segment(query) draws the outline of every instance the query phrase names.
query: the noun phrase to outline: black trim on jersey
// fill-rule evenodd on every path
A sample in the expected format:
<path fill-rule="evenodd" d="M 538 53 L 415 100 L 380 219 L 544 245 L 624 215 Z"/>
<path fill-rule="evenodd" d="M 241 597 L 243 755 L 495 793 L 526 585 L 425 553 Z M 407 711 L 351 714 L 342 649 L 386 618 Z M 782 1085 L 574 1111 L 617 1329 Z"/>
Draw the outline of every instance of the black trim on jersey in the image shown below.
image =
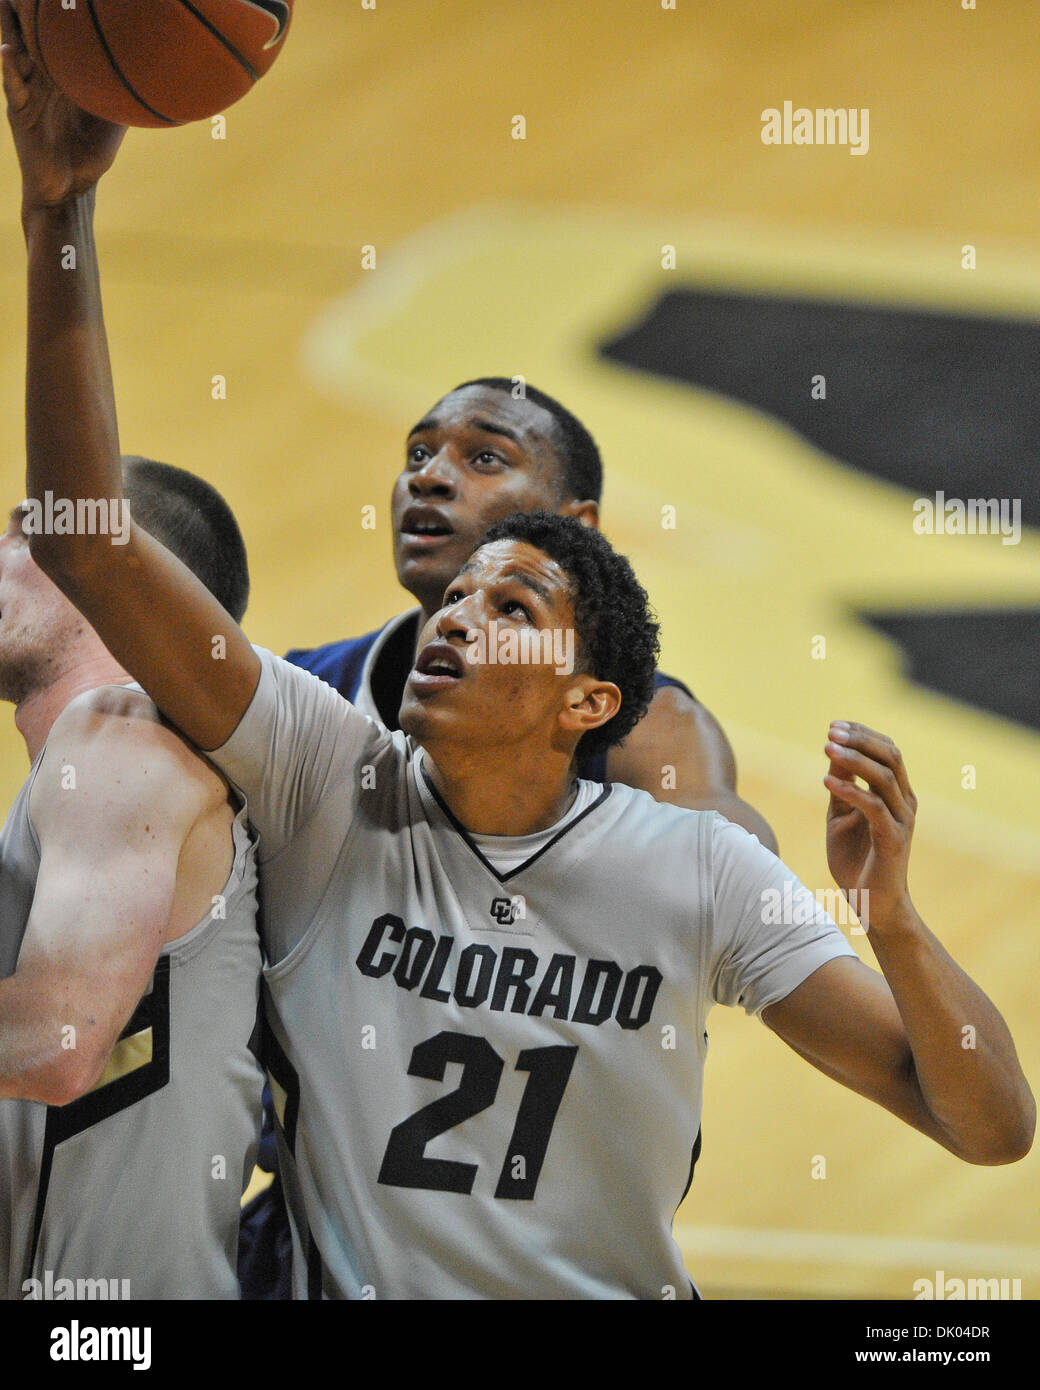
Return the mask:
<path fill-rule="evenodd" d="M 35 1260 L 47 1197 L 54 1153 L 58 1145 L 165 1087 L 170 1077 L 170 958 L 159 958 L 154 971 L 151 990 L 141 1000 L 117 1041 L 122 1040 L 148 1028 L 152 1030 L 152 1055 L 150 1061 L 61 1107 L 48 1106 L 33 1229 L 30 1269 Z"/>
<path fill-rule="evenodd" d="M 699 1127 L 695 1142 L 692 1151 L 689 1173 L 686 1185 L 677 1205 L 676 1212 L 688 1194 L 692 1184 L 695 1166 L 700 1156 L 702 1143 L 702 1129 Z"/>
<path fill-rule="evenodd" d="M 306 1233 L 308 1245 L 307 1266 L 307 1301 L 321 1301 L 323 1297 L 323 1276 L 324 1272 L 322 1258 L 312 1233 L 308 1227 Z"/>
<path fill-rule="evenodd" d="M 458 834 L 485 867 L 500 883 L 504 884 L 526 870 L 591 813 L 611 794 L 612 784 L 605 784 L 601 793 L 585 810 L 561 828 L 555 836 L 520 865 L 505 874 L 500 873 L 488 860 L 471 837 L 470 833 L 454 815 L 436 789 L 423 763 L 420 770 L 426 785 Z"/>
<path fill-rule="evenodd" d="M 280 1126 L 290 1153 L 295 1154 L 295 1142 L 300 1100 L 300 1088 L 299 1075 L 285 1053 L 268 1020 L 266 1010 L 261 1008 L 261 1060 L 263 1066 L 285 1094 L 284 1118 Z M 279 1124 L 272 1097 L 272 1110 L 275 1115 L 275 1122 Z"/>
<path fill-rule="evenodd" d="M 258 999 L 257 1012 L 253 1029 L 247 1042 L 247 1048 L 262 1071 L 263 1069 L 263 1016 L 261 1011 L 262 1007 Z"/>
<path fill-rule="evenodd" d="M 261 1032 L 261 1061 L 263 1066 L 285 1094 L 284 1120 L 279 1122 L 272 1095 L 271 1112 L 275 1127 L 280 1130 L 290 1154 L 295 1161 L 295 1144 L 301 1093 L 299 1075 L 284 1051 L 268 1020 L 266 1009 L 262 1005 L 260 1010 Z M 309 1225 L 304 1221 L 299 1232 L 306 1259 L 306 1300 L 322 1300 L 324 1291 L 324 1266 L 321 1254 Z M 282 1184 L 278 1204 L 280 1214 L 279 1219 L 284 1223 L 287 1219 L 288 1200 Z M 269 1196 L 272 1190 L 268 1188 L 262 1196 Z"/>

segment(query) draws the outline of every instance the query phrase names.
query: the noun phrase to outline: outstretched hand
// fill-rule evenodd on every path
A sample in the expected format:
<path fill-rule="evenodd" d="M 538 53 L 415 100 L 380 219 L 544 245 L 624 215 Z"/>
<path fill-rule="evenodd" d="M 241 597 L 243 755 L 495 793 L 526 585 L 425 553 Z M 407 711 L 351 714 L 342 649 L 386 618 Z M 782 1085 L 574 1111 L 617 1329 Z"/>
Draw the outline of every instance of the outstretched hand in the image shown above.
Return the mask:
<path fill-rule="evenodd" d="M 0 0 L 0 31 L 2 35 L 3 88 L 7 99 L 7 111 L 23 176 L 23 213 L 37 208 L 54 207 L 72 201 L 93 187 L 113 162 L 127 129 L 92 116 L 71 103 L 58 89 L 28 51 L 16 5 L 10 0 Z"/>
<path fill-rule="evenodd" d="M 830 760 L 830 772 L 823 780 L 830 793 L 827 817 L 827 849 L 829 869 L 838 885 L 847 893 L 856 889 L 858 903 L 868 902 L 870 922 L 878 925 L 909 908 L 907 868 L 917 805 L 900 753 L 890 738 L 857 723 L 833 722 L 830 727 L 830 739 L 824 750 Z M 860 786 L 856 777 L 867 783 L 867 788 Z"/>

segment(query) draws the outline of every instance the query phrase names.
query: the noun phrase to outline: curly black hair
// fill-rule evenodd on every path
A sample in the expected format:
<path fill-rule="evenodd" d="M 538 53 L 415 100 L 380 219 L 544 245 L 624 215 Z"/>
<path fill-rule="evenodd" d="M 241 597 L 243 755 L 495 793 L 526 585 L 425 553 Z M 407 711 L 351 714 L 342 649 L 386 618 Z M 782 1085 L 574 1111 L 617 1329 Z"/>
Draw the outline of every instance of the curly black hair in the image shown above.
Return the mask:
<path fill-rule="evenodd" d="M 503 540 L 525 541 L 548 555 L 569 576 L 579 650 L 579 669 L 617 685 L 622 695 L 621 709 L 607 723 L 585 734 L 581 741 L 582 752 L 596 754 L 621 742 L 646 713 L 655 691 L 655 673 L 659 652 L 658 628 L 646 594 L 627 559 L 616 552 L 601 533 L 573 518 L 545 511 L 513 514 L 489 527 L 480 544 Z"/>

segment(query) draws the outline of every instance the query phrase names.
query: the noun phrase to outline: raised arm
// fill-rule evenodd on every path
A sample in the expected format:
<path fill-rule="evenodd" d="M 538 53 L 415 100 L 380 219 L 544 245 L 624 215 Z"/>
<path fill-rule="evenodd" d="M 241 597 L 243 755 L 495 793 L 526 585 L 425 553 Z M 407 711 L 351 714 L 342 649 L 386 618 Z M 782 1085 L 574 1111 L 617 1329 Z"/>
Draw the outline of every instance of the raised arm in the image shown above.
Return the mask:
<path fill-rule="evenodd" d="M 28 253 L 27 494 L 30 499 L 103 500 L 123 516 L 121 456 L 93 230 L 95 185 L 114 160 L 125 131 L 72 107 L 30 59 L 10 0 L 0 0 L 4 88 L 23 181 L 22 215 Z M 202 748 L 216 748 L 232 734 L 249 703 L 259 676 L 259 662 L 240 628 L 191 572 L 149 535 L 131 523 L 128 539 L 84 530 L 68 535 L 33 533 L 32 557 L 83 613 L 121 664 L 142 684 L 169 719 Z"/>
<path fill-rule="evenodd" d="M 827 751 L 829 761 L 828 860 L 837 884 L 848 893 L 855 889 L 861 917 L 884 977 L 848 957 L 828 962 L 784 999 L 762 1011 L 763 1020 L 797 1052 L 833 1078 L 876 1101 L 968 1162 L 993 1165 L 1017 1161 L 1031 1148 L 1036 1107 L 1005 1022 L 991 1001 L 945 950 L 914 910 L 907 887 L 907 866 L 917 804 L 901 756 L 889 738 L 857 724 L 832 724 Z"/>

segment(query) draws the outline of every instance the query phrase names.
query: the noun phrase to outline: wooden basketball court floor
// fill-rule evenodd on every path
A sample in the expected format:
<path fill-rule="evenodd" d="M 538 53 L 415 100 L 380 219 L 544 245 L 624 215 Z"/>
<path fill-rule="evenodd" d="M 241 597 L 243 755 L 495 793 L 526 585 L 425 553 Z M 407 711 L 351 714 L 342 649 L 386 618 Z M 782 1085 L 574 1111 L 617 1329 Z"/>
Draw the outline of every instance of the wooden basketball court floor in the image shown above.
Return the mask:
<path fill-rule="evenodd" d="M 1005 548 L 992 537 L 915 537 L 906 494 L 843 468 L 776 422 L 725 397 L 639 376 L 598 359 L 594 346 L 672 287 L 725 287 L 1034 316 L 1040 312 L 1035 66 L 1040 22 L 1031 1 L 883 0 L 869 5 L 691 0 L 530 0 L 526 2 L 301 0 L 286 54 L 255 94 L 227 114 L 225 139 L 207 123 L 169 132 L 133 132 L 99 199 L 103 272 L 124 447 L 204 472 L 226 493 L 244 526 L 255 585 L 246 628 L 275 651 L 367 631 L 402 605 L 392 570 L 387 502 L 409 424 L 439 395 L 471 374 L 520 374 L 568 403 L 596 433 L 606 460 L 605 530 L 632 557 L 662 616 L 665 669 L 682 676 L 726 725 L 738 754 L 742 793 L 772 820 L 785 858 L 811 887 L 826 887 L 822 742 L 829 717 L 856 717 L 897 737 L 920 800 L 911 885 L 921 913 L 1005 1013 L 1034 1086 L 1040 1079 L 1036 985 L 1040 831 L 1040 741 L 1035 733 L 911 686 L 893 646 L 846 615 L 850 607 L 1036 602 L 1040 568 L 1037 534 Z M 1040 1291 L 1037 1155 L 1007 1169 L 972 1169 L 811 1069 L 755 1021 L 717 1009 L 711 1019 L 701 1162 L 676 1224 L 690 1272 L 709 1297 L 913 1297 L 917 1279 L 1019 1277 L 1026 1299 Z M 0 154 L 0 438 L 9 500 L 22 496 L 23 264 L 13 152 Z M 870 150 L 763 145 L 762 110 L 794 105 L 870 109 Z M 0 732 L 0 801 L 10 803 L 27 767 L 10 718 Z M 976 246 L 977 269 L 962 270 L 963 245 Z M 376 530 L 361 529 L 364 505 L 376 506 Z"/>

